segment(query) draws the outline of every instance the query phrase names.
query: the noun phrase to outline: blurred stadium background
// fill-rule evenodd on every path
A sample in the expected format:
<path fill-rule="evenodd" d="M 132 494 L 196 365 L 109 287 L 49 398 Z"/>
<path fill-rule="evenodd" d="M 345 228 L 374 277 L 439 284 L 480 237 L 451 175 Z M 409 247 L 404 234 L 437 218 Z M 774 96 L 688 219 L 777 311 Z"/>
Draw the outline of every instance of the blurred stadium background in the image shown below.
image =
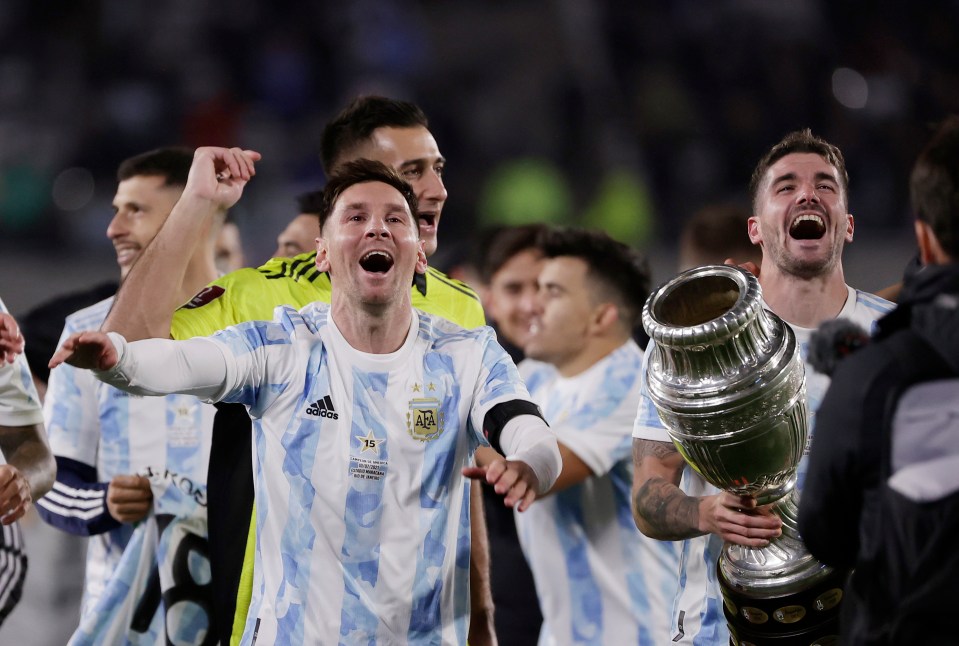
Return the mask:
<path fill-rule="evenodd" d="M 4 0 L 0 5 L 0 293 L 15 315 L 48 298 L 116 276 L 114 255 L 104 233 L 110 218 L 116 166 L 125 157 L 160 145 L 241 145 L 264 153 L 258 174 L 235 212 L 250 264 L 260 264 L 272 250 L 275 236 L 295 213 L 295 195 L 323 185 L 317 145 L 324 122 L 358 93 L 379 93 L 412 100 L 424 107 L 445 157 L 450 196 L 442 222 L 440 266 L 460 254 L 481 225 L 543 220 L 600 226 L 651 254 L 657 283 L 672 275 L 679 227 L 697 209 L 712 202 L 746 202 L 746 184 L 758 156 L 789 130 L 808 126 L 842 148 L 848 161 L 857 240 L 847 251 L 847 280 L 870 291 L 896 281 L 912 252 L 907 173 L 933 122 L 959 107 L 959 2 L 877 3 L 819 0 L 674 0 L 654 3 L 629 0 L 394 1 L 125 0 Z"/>

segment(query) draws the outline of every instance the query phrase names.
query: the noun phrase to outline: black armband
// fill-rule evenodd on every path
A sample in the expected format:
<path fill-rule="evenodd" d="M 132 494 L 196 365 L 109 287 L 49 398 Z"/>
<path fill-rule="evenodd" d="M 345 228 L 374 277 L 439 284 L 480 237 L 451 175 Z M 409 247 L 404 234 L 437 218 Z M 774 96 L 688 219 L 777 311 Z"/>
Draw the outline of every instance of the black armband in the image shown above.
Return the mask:
<path fill-rule="evenodd" d="M 493 449 L 502 455 L 506 455 L 500 444 L 500 437 L 503 429 L 508 421 L 520 415 L 534 415 L 546 422 L 538 406 L 529 400 L 512 400 L 497 404 L 488 411 L 484 419 L 483 432 Z"/>

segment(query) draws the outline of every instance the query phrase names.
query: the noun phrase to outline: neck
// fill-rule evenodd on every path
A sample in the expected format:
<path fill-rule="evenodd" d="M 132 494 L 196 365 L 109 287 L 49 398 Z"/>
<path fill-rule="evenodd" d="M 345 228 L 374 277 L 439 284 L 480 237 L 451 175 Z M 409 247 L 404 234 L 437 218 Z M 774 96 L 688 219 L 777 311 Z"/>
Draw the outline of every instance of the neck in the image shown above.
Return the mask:
<path fill-rule="evenodd" d="M 344 298 L 337 298 L 338 292 L 333 289 L 331 308 L 331 315 L 336 326 L 349 344 L 358 351 L 373 354 L 387 354 L 397 351 L 407 339 L 413 315 L 412 306 L 408 299 L 397 304 L 369 305 L 350 303 Z"/>
<path fill-rule="evenodd" d="M 827 274 L 811 278 L 803 278 L 781 272 L 778 268 L 770 264 L 764 263 L 760 272 L 760 282 L 763 292 L 763 297 L 770 309 L 786 322 L 802 328 L 816 328 L 824 321 L 835 318 L 840 312 L 845 304 L 848 294 L 841 264 L 837 263 L 836 267 Z"/>

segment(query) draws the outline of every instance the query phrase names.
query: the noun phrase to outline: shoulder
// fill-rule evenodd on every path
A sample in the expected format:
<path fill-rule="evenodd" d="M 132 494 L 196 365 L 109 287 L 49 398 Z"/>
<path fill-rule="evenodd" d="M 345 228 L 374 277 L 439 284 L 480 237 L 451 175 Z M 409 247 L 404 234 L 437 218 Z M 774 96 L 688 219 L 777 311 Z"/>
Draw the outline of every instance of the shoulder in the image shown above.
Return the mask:
<path fill-rule="evenodd" d="M 876 295 L 856 289 L 853 290 L 855 297 L 855 306 L 853 315 L 858 318 L 863 318 L 869 320 L 876 320 L 894 309 L 896 305 L 890 301 Z"/>
<path fill-rule="evenodd" d="M 423 310 L 416 311 L 419 329 L 418 333 L 420 338 L 428 341 L 433 345 L 439 347 L 457 343 L 472 344 L 486 344 L 495 339 L 495 332 L 489 326 L 466 328 L 443 315 Z"/>
<path fill-rule="evenodd" d="M 312 251 L 289 258 L 272 258 L 255 270 L 264 278 L 270 280 L 288 280 L 312 282 L 324 274 L 316 268 L 316 252 Z"/>
<path fill-rule="evenodd" d="M 428 267 L 425 276 L 429 287 L 433 287 L 444 294 L 449 294 L 450 299 L 465 299 L 479 302 L 479 296 L 469 285 L 457 279 L 451 277 L 439 270 L 433 267 Z"/>
<path fill-rule="evenodd" d="M 479 297 L 473 289 L 461 281 L 451 278 L 435 268 L 429 267 L 424 275 L 415 279 L 412 289 L 413 304 L 417 309 L 439 315 L 468 328 L 478 327 L 485 325 L 485 317 Z"/>
<path fill-rule="evenodd" d="M 828 395 L 834 401 L 841 402 L 841 406 L 852 408 L 865 405 L 877 395 L 887 391 L 902 381 L 902 366 L 891 348 L 892 339 L 885 339 L 868 344 L 840 361 L 831 377 Z"/>
<path fill-rule="evenodd" d="M 113 295 L 105 299 L 87 307 L 81 309 L 67 316 L 65 320 L 65 329 L 78 330 L 84 330 L 94 328 L 98 328 L 106 317 L 114 300 Z"/>

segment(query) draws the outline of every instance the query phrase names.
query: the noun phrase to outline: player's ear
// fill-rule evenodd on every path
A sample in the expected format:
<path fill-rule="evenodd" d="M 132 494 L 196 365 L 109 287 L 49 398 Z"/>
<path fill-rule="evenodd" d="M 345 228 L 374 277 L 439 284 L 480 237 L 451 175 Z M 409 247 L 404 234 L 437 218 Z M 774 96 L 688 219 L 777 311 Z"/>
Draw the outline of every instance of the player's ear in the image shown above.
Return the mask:
<path fill-rule="evenodd" d="M 415 272 L 421 274 L 425 274 L 428 266 L 428 263 L 423 240 L 418 240 L 417 255 L 415 268 Z"/>
<path fill-rule="evenodd" d="M 327 272 L 330 270 L 329 253 L 326 241 L 322 236 L 315 239 L 317 251 L 315 264 L 318 270 L 322 272 Z"/>

